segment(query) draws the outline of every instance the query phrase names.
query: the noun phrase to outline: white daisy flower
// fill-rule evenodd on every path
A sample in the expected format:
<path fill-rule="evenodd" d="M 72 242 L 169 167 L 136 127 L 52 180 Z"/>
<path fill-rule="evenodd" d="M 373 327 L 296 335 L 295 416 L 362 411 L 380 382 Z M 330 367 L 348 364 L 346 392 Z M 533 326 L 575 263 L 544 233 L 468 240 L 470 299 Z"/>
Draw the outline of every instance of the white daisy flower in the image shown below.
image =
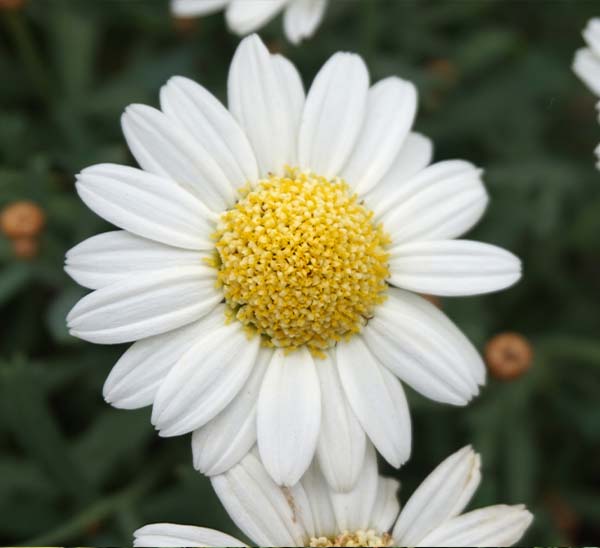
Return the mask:
<path fill-rule="evenodd" d="M 595 18 L 590 20 L 583 32 L 583 36 L 588 46 L 577 51 L 575 57 L 573 64 L 573 70 L 595 95 L 600 96 L 600 18 Z M 597 167 L 600 169 L 600 144 L 594 151 L 598 159 Z M 596 109 L 600 111 L 600 101 Z"/>
<path fill-rule="evenodd" d="M 171 0 L 171 10 L 174 15 L 180 17 L 190 17 L 207 15 L 225 9 L 225 16 L 228 27 L 238 35 L 243 36 L 256 31 L 267 24 L 283 11 L 283 22 L 285 34 L 290 42 L 297 44 L 313 35 L 323 18 L 329 0 Z"/>
<path fill-rule="evenodd" d="M 579 49 L 576 53 L 573 65 L 573 69 L 579 77 L 589 88 L 594 93 L 600 97 L 600 18 L 595 18 L 590 20 L 583 32 L 583 36 L 586 42 L 588 47 Z"/>
<path fill-rule="evenodd" d="M 401 511 L 397 496 L 399 484 L 396 480 L 378 476 L 375 452 L 368 445 L 362 474 L 354 490 L 347 493 L 337 493 L 329 489 L 317 465 L 312 466 L 299 484 L 291 488 L 279 488 L 266 472 L 258 459 L 251 453 L 229 472 L 211 479 L 215 490 L 230 516 L 242 532 L 257 546 L 307 546 L 318 547 L 341 546 L 394 546 L 413 547 L 492 546 L 497 547 L 510 546 L 518 542 L 534 518 L 523 506 L 492 506 L 462 514 L 480 483 L 480 458 L 469 446 L 449 457 L 433 471 L 414 493 Z M 245 546 L 241 541 L 217 531 L 198 527 L 162 523 L 148 525 L 135 532 L 134 546 Z"/>
<path fill-rule="evenodd" d="M 471 295 L 505 288 L 520 278 L 520 261 L 510 253 L 487 244 L 455 239 L 479 221 L 488 200 L 477 168 L 462 160 L 443 161 L 429 167 L 432 145 L 427 138 L 410 132 L 417 101 L 413 85 L 394 76 L 371 86 L 363 59 L 348 53 L 336 53 L 319 72 L 306 98 L 297 70 L 284 57 L 271 55 L 256 35 L 242 41 L 233 59 L 229 81 L 229 111 L 200 85 L 176 76 L 161 90 L 161 111 L 140 104 L 128 107 L 121 121 L 127 142 L 142 169 L 106 164 L 86 168 L 77 178 L 78 194 L 93 211 L 124 230 L 102 234 L 79 244 L 67 254 L 66 270 L 78 283 L 95 290 L 78 303 L 66 318 L 72 335 L 103 345 L 136 341 L 115 365 L 104 386 L 104 398 L 115 407 L 130 409 L 153 405 L 152 421 L 163 437 L 193 432 L 194 465 L 206 475 L 220 474 L 234 465 L 257 443 L 267 470 L 278 484 L 295 485 L 317 454 L 327 480 L 339 490 L 350 490 L 359 475 L 367 436 L 389 463 L 397 468 L 410 457 L 411 425 L 401 380 L 432 400 L 455 405 L 467 405 L 485 381 L 485 368 L 476 350 L 442 312 L 412 291 L 443 295 Z"/>

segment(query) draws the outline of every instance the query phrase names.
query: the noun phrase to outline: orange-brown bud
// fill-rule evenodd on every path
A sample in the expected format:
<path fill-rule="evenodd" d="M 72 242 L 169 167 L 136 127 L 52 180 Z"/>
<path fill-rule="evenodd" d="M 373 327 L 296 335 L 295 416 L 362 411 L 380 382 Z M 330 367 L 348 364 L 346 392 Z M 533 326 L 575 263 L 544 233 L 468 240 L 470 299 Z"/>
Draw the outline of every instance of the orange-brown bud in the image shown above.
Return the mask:
<path fill-rule="evenodd" d="M 449 60 L 444 58 L 431 60 L 428 65 L 428 70 L 437 78 L 448 84 L 453 84 L 457 82 L 458 78 L 458 70 L 455 64 Z"/>
<path fill-rule="evenodd" d="M 27 0 L 0 0 L 0 10 L 11 10 L 15 11 L 23 8 Z"/>
<path fill-rule="evenodd" d="M 0 214 L 0 227 L 3 233 L 8 237 L 12 239 L 16 238 L 33 237 L 39 234 L 44 226 L 46 218 L 43 210 L 35 203 L 28 201 L 18 201 L 8 205 L 4 208 Z"/>
<path fill-rule="evenodd" d="M 38 254 L 39 246 L 38 240 L 34 237 L 28 237 L 26 236 L 13 239 L 12 243 L 15 256 L 21 259 L 29 260 L 34 258 Z"/>
<path fill-rule="evenodd" d="M 485 357 L 490 373 L 495 377 L 502 380 L 510 380 L 518 378 L 526 372 L 531 366 L 533 359 L 533 350 L 531 345 L 527 339 L 518 333 L 508 332 L 496 335 L 488 341 L 485 350 Z"/>
<path fill-rule="evenodd" d="M 193 33 L 197 29 L 199 25 L 198 18 L 177 16 L 174 16 L 172 19 L 173 26 L 176 33 L 182 35 L 187 35 Z"/>

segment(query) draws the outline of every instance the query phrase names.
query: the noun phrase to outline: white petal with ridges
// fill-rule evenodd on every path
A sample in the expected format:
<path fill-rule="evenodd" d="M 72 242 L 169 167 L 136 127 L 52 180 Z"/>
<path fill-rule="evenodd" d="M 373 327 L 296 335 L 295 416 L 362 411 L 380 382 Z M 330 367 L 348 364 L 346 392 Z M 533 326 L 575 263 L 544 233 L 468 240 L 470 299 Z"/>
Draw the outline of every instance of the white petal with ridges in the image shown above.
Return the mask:
<path fill-rule="evenodd" d="M 291 486 L 298 482 L 310 464 L 316 449 L 321 420 L 321 393 L 314 359 L 304 346 L 286 355 L 285 350 L 276 350 L 267 371 L 259 397 L 257 422 L 258 430 L 258 446 L 262 460 L 268 472 L 278 484 Z"/>
<path fill-rule="evenodd" d="M 261 348 L 252 372 L 245 384 L 231 403 L 216 417 L 207 424 L 193 433 L 192 444 L 194 467 L 203 474 L 210 476 L 224 473 L 238 463 L 252 448 L 256 442 L 256 412 L 260 388 L 269 362 L 273 353 L 272 349 Z"/>
<path fill-rule="evenodd" d="M 306 533 L 302 525 L 295 517 L 294 508 L 287 499 L 285 490 L 275 484 L 253 452 L 246 456 L 240 463 L 225 474 L 213 477 L 211 481 L 216 493 L 232 520 L 257 546 L 303 546 L 306 539 Z"/>
<path fill-rule="evenodd" d="M 365 116 L 369 83 L 369 75 L 364 62 L 360 56 L 348 53 L 337 53 L 328 60 L 317 75 L 308 93 L 300 130 L 299 143 L 299 161 L 301 169 L 309 169 L 318 174 L 327 177 L 339 176 L 341 170 L 348 160 L 357 141 Z"/>
<path fill-rule="evenodd" d="M 395 479 L 379 476 L 378 480 L 377 497 L 372 512 L 369 526 L 378 532 L 385 532 L 390 530 L 398 517 L 400 506 L 398 498 L 398 492 L 401 484 Z"/>
<path fill-rule="evenodd" d="M 176 17 L 189 17 L 207 15 L 218 11 L 224 8 L 231 0 L 171 0 L 171 10 Z"/>
<path fill-rule="evenodd" d="M 334 511 L 331 499 L 331 491 L 321 471 L 316 458 L 303 476 L 302 475 L 301 483 L 307 496 L 311 509 L 316 536 L 324 536 L 326 537 L 335 536 L 338 530 Z"/>
<path fill-rule="evenodd" d="M 236 197 L 235 190 L 208 151 L 183 128 L 160 111 L 146 105 L 135 104 L 127 107 L 121 121 L 123 132 L 132 153 L 142 168 L 147 171 L 171 179 L 192 193 L 208 207 L 218 213 L 234 204 Z"/>
<path fill-rule="evenodd" d="M 373 446 L 369 443 L 366 447 L 363 470 L 356 485 L 353 490 L 347 493 L 340 493 L 330 492 L 332 505 L 336 519 L 338 533 L 345 531 L 355 532 L 360 529 L 366 530 L 370 527 L 371 515 L 377 499 L 379 481 L 377 463 L 377 457 Z"/>
<path fill-rule="evenodd" d="M 433 145 L 430 139 L 421 134 L 412 132 L 408 134 L 390 169 L 374 188 L 367 193 L 364 198 L 367 205 L 372 208 L 382 211 L 385 207 L 386 202 L 398 186 L 403 185 L 415 175 L 424 169 L 431 163 L 433 155 Z"/>
<path fill-rule="evenodd" d="M 215 288 L 216 270 L 207 266 L 198 266 L 167 269 L 138 275 L 99 289 L 81 299 L 70 312 L 67 317 L 67 323 L 71 334 L 87 341 L 102 344 L 113 344 L 133 341 L 167 332 L 197 320 L 213 309 L 222 298 L 222 294 Z"/>
<path fill-rule="evenodd" d="M 287 38 L 294 44 L 299 44 L 303 39 L 311 37 L 322 19 L 327 5 L 327 0 L 290 0 L 289 4 L 284 14 L 284 28 Z"/>
<path fill-rule="evenodd" d="M 246 546 L 242 542 L 226 534 L 216 530 L 198 527 L 165 523 L 158 523 L 145 526 L 134 532 L 134 547 L 241 547 Z"/>
<path fill-rule="evenodd" d="M 207 250 L 214 248 L 214 242 L 211 238 L 218 217 L 208 209 L 190 193 L 169 180 L 134 168 L 111 164 L 100 164 L 84 169 L 77 177 L 76 189 L 81 199 L 95 213 L 119 227 L 139 236 L 169 245 L 186 249 Z"/>
<path fill-rule="evenodd" d="M 478 384 L 482 384 L 485 373 L 485 369 L 482 361 L 476 351 L 460 331 L 435 307 L 420 297 L 405 291 L 389 288 L 387 301 L 376 308 L 374 316 L 363 330 L 362 335 L 372 353 L 391 371 L 414 389 L 433 400 L 456 405 L 464 405 L 478 393 Z"/>
<path fill-rule="evenodd" d="M 278 74 L 279 80 L 284 88 L 287 101 L 287 108 L 290 112 L 293 131 L 293 147 L 290 152 L 289 165 L 297 165 L 297 137 L 302 117 L 305 101 L 305 92 L 301 77 L 297 69 L 288 59 L 281 55 L 277 54 L 272 56 L 275 69 Z"/>
<path fill-rule="evenodd" d="M 283 80 L 280 63 L 270 53 L 257 35 L 252 35 L 241 42 L 236 51 L 230 67 L 228 86 L 229 109 L 247 135 L 255 153 L 261 177 L 267 176 L 269 172 L 282 173 L 284 168 L 295 157 L 296 129 L 296 116 L 289 107 L 289 81 Z"/>
<path fill-rule="evenodd" d="M 428 167 L 389 193 L 387 202 L 372 204 L 378 220 L 382 222 L 385 230 L 390 236 L 394 245 L 416 240 L 437 240 L 452 239 L 460 236 L 470 229 L 481 217 L 489 200 L 481 179 L 481 171 L 468 162 L 453 160 L 438 163 Z"/>
<path fill-rule="evenodd" d="M 254 153 L 246 136 L 229 111 L 206 89 L 190 79 L 182 77 L 172 77 L 161 91 L 161 107 L 167 116 L 185 128 L 202 147 L 206 150 L 219 166 L 227 178 L 232 188 L 238 188 L 258 179 L 258 169 Z"/>
<path fill-rule="evenodd" d="M 257 30 L 265 25 L 278 14 L 289 0 L 231 0 L 226 12 L 226 20 L 228 25 L 231 30 L 239 35 L 244 35 Z"/>
<path fill-rule="evenodd" d="M 338 372 L 334 361 L 335 353 L 328 353 L 325 359 L 320 359 L 317 364 L 317 371 L 321 385 L 322 401 L 322 419 L 317 450 L 317 454 L 321 470 L 331 487 L 336 491 L 348 491 L 353 488 L 362 469 L 365 450 L 366 435 L 350 406 L 340 381 Z"/>
<path fill-rule="evenodd" d="M 417 93 L 413 84 L 396 77 L 390 77 L 375 84 L 369 91 L 367 99 L 367 108 L 363 125 L 358 140 L 347 164 L 342 171 L 341 175 L 360 196 L 376 186 L 393 165 L 413 124 L 417 106 Z"/>
<path fill-rule="evenodd" d="M 377 449 L 390 464 L 397 468 L 408 460 L 411 450 L 411 425 L 407 402 L 402 388 L 398 380 L 378 362 L 363 340 L 361 336 L 355 336 L 348 341 L 339 343 L 336 347 L 336 362 L 343 387 L 352 408 L 362 427 Z"/>
<path fill-rule="evenodd" d="M 521 538 L 533 520 L 532 514 L 521 505 L 515 506 L 498 505 L 477 510 L 449 520 L 421 540 L 416 546 L 434 546 L 457 547 L 469 546 L 488 547 L 506 547 L 515 545 Z"/>
<path fill-rule="evenodd" d="M 133 344 L 121 357 L 111 371 L 104 385 L 103 394 L 106 401 L 117 408 L 132 409 L 143 407 L 152 403 L 161 384 L 175 364 L 185 352 L 194 345 L 198 338 L 202 336 L 206 330 L 223 323 L 224 306 L 218 304 L 212 311 L 200 320 L 163 334 L 141 340 Z"/>
<path fill-rule="evenodd" d="M 391 247 L 389 265 L 391 274 L 389 281 L 392 285 L 420 293 L 447 296 L 464 296 L 482 294 L 500 290 L 510 286 L 517 282 L 521 275 L 521 264 L 519 259 L 511 253 L 501 248 L 484 243 L 462 240 L 447 240 L 443 241 L 433 241 L 411 242 Z"/>
<path fill-rule="evenodd" d="M 586 48 L 582 48 L 576 52 L 572 68 L 575 73 L 589 88 L 592 92 L 598 96 L 600 96 L 600 57 L 594 55 L 590 49 Z"/>
<path fill-rule="evenodd" d="M 459 514 L 469 501 L 480 481 L 480 457 L 469 447 L 465 447 L 442 462 L 423 482 L 406 503 L 393 531 L 394 540 L 404 546 L 415 546 L 428 534 L 447 520 Z"/>
<path fill-rule="evenodd" d="M 192 266 L 202 264 L 210 255 L 206 252 L 182 249 L 166 245 L 136 236 L 126 231 L 113 231 L 100 234 L 87 239 L 71 249 L 66 253 L 65 270 L 78 284 L 91 289 L 98 289 L 119 281 L 148 271 L 159 270 L 169 267 Z"/>
<path fill-rule="evenodd" d="M 175 365 L 162 384 L 155 398 L 152 415 L 152 422 L 159 431 L 161 436 L 167 437 L 185 434 L 199 428 L 214 418 L 236 397 L 251 373 L 255 364 L 260 344 L 260 336 L 249 339 L 242 325 L 238 321 L 226 325 L 224 316 L 222 324 L 206 331 Z"/>

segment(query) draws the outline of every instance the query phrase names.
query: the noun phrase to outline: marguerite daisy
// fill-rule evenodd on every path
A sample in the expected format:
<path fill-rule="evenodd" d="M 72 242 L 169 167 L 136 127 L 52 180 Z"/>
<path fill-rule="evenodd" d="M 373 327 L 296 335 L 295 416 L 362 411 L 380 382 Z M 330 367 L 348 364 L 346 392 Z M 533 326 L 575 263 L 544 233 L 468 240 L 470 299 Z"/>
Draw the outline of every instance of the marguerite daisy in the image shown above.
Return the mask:
<path fill-rule="evenodd" d="M 579 77 L 589 88 L 593 93 L 600 97 L 600 18 L 594 18 L 588 22 L 588 24 L 582 33 L 589 48 L 580 48 L 576 53 L 573 65 L 573 70 Z M 600 169 L 600 145 L 594 150 L 598 159 L 597 167 Z M 596 107 L 600 112 L 600 102 Z"/>
<path fill-rule="evenodd" d="M 282 11 L 285 34 L 290 42 L 297 44 L 303 40 L 312 36 L 322 19 L 327 6 L 328 0 L 171 0 L 171 9 L 174 15 L 181 17 L 188 17 L 206 15 L 225 9 L 225 15 L 228 27 L 237 34 L 242 36 L 255 31 L 267 24 Z"/>
<path fill-rule="evenodd" d="M 576 53 L 573 65 L 573 70 L 596 95 L 600 97 L 600 18 L 591 19 L 583 32 L 583 36 L 588 46 L 589 47 L 579 49 Z"/>
<path fill-rule="evenodd" d="M 518 542 L 534 518 L 523 506 L 492 506 L 462 514 L 481 480 L 479 456 L 467 447 L 449 457 L 432 472 L 407 502 L 401 512 L 397 496 L 399 484 L 396 480 L 378 476 L 375 452 L 368 445 L 363 469 L 358 483 L 350 493 L 337 493 L 328 488 L 317 465 L 313 465 L 299 483 L 292 488 L 281 488 L 274 483 L 252 452 L 227 473 L 212 479 L 214 488 L 233 521 L 258 546 L 307 546 L 318 547 L 341 546 L 391 546 L 414 547 L 490 546 L 497 547 L 510 546 Z M 163 523 L 148 525 L 135 532 L 134 546 L 245 546 L 241 541 L 217 531 L 198 527 Z"/>
<path fill-rule="evenodd" d="M 195 467 L 211 476 L 233 467 L 257 442 L 264 465 L 277 483 L 293 486 L 307 469 L 316 451 L 326 479 L 340 491 L 352 488 L 360 471 L 367 436 L 391 465 L 398 467 L 409 458 L 412 432 L 401 380 L 432 400 L 464 406 L 484 384 L 485 368 L 476 350 L 441 311 L 411 291 L 448 295 L 469 295 L 502 289 L 520 277 L 520 263 L 512 254 L 488 244 L 454 239 L 478 222 L 488 199 L 477 168 L 463 160 L 446 161 L 427 167 L 432 153 L 429 139 L 410 132 L 416 107 L 415 87 L 399 78 L 387 78 L 369 88 L 369 77 L 362 58 L 345 52 L 334 55 L 319 72 L 306 99 L 298 73 L 288 60 L 270 54 L 257 35 L 244 39 L 233 59 L 229 81 L 229 111 L 202 87 L 185 78 L 173 78 L 161 91 L 161 111 L 140 104 L 128 107 L 121 121 L 127 142 L 142 169 L 106 164 L 86 168 L 77 178 L 78 194 L 93 211 L 124 230 L 93 236 L 67 253 L 66 270 L 78 283 L 95 290 L 80 301 L 67 316 L 72 335 L 101 345 L 137 341 L 115 365 L 103 389 L 106 400 L 120 409 L 153 405 L 152 422 L 164 437 L 192 432 Z"/>

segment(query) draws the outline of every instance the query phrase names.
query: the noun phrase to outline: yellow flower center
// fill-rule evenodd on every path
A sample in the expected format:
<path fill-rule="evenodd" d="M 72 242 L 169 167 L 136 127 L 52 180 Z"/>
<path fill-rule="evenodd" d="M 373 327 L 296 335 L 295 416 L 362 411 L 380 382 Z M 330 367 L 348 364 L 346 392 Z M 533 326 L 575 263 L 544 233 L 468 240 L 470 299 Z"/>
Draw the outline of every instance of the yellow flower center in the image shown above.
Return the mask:
<path fill-rule="evenodd" d="M 389 241 L 381 226 L 373 223 L 373 213 L 364 207 L 343 180 L 327 178 L 290 168 L 283 176 L 270 175 L 251 189 L 246 189 L 243 197 L 234 207 L 223 214 L 216 235 L 216 247 L 220 256 L 218 278 L 228 305 L 238 320 L 260 333 L 270 345 L 294 350 L 304 344 L 317 356 L 341 339 L 358 332 L 372 313 L 374 307 L 385 299 L 388 255 L 384 248 Z"/>
<path fill-rule="evenodd" d="M 393 545 L 393 539 L 387 532 L 380 535 L 370 528 L 369 530 L 359 530 L 353 533 L 346 532 L 334 537 L 314 537 L 310 539 L 309 547 L 388 547 Z"/>

